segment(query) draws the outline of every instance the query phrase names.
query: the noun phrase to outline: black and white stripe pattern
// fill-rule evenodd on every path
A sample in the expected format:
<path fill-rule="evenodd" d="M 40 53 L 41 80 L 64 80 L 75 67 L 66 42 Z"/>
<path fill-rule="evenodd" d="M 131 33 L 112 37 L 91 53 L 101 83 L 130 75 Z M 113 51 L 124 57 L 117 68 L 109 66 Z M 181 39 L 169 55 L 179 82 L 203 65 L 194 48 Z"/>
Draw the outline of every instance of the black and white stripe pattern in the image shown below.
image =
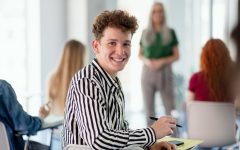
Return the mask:
<path fill-rule="evenodd" d="M 148 146 L 153 144 L 156 140 L 154 131 L 150 128 L 131 130 L 128 128 L 128 124 L 125 120 L 124 115 L 125 104 L 124 97 L 121 87 L 119 79 L 117 78 L 114 80 L 101 68 L 95 59 L 92 63 L 84 68 L 75 75 L 72 80 L 68 93 L 65 109 L 65 113 L 63 133 L 63 145 L 64 147 L 69 144 L 78 144 L 83 145 L 87 144 L 93 149 L 120 149 L 135 146 L 139 146 L 144 148 Z"/>

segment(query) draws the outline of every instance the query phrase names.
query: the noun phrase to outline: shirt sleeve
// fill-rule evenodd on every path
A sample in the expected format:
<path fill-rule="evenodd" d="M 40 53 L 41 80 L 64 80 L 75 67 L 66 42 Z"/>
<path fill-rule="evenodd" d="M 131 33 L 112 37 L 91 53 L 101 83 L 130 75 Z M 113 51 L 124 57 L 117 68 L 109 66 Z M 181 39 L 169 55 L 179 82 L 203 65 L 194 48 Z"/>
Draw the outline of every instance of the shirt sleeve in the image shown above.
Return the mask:
<path fill-rule="evenodd" d="M 172 48 L 173 46 L 177 46 L 179 44 L 176 33 L 175 32 L 172 28 L 171 30 L 171 34 L 172 38 L 171 44 Z"/>
<path fill-rule="evenodd" d="M 142 31 L 142 32 L 139 44 L 141 48 L 143 45 L 143 41 L 142 43 L 143 39 L 143 32 L 145 31 Z"/>
<path fill-rule="evenodd" d="M 17 132 L 28 135 L 32 135 L 36 133 L 41 127 L 42 123 L 39 117 L 34 117 L 27 114 L 23 109 L 21 105 L 17 100 L 16 94 L 15 94 L 14 90 L 9 83 L 3 80 L 0 80 L 0 104 L 2 108 L 1 113 L 1 115 L 5 116 L 6 120 L 7 120 L 6 123 L 7 123 L 12 127 L 15 132 Z"/>
<path fill-rule="evenodd" d="M 74 101 L 76 107 L 77 105 L 76 111 L 77 121 L 78 127 L 81 132 L 80 134 L 89 146 L 93 149 L 117 149 L 128 148 L 134 146 L 138 146 L 144 148 L 153 144 L 156 140 L 154 131 L 150 128 L 131 130 L 127 129 L 123 130 L 119 130 L 112 128 L 110 124 L 108 124 L 107 119 L 107 115 L 106 106 L 104 102 L 104 96 L 100 89 L 95 82 L 91 81 L 88 79 L 81 79 L 76 87 L 71 89 L 74 90 L 69 93 L 73 93 L 78 96 L 68 96 L 71 98 L 70 101 Z"/>
<path fill-rule="evenodd" d="M 196 86 L 196 74 L 193 74 L 190 79 L 189 82 L 188 90 L 192 92 L 195 92 Z"/>

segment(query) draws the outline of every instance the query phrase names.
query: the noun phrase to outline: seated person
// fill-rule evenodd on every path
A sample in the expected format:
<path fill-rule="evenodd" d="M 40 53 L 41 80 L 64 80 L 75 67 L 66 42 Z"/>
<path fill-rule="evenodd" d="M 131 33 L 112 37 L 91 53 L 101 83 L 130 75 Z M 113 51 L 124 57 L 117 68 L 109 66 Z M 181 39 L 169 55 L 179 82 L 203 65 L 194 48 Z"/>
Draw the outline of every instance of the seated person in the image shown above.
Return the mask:
<path fill-rule="evenodd" d="M 10 84 L 6 81 L 2 80 L 0 80 L 0 121 L 5 125 L 11 150 L 23 150 L 24 148 L 24 143 L 25 143 L 22 136 L 21 135 L 17 135 L 17 133 L 21 133 L 25 135 L 31 135 L 36 134 L 39 129 L 41 128 L 42 124 L 42 119 L 46 116 L 48 112 L 46 111 L 41 114 L 42 118 L 38 117 L 35 117 L 31 116 L 24 111 L 21 105 L 17 100 L 17 98 L 14 90 Z M 42 146 L 41 149 L 43 149 L 42 147 L 46 147 L 47 146 Z M 40 143 L 39 146 L 41 145 Z"/>
<path fill-rule="evenodd" d="M 76 40 L 71 40 L 67 41 L 64 47 L 62 55 L 58 65 L 54 71 L 51 75 L 48 82 L 48 102 L 40 108 L 44 109 L 44 107 L 47 111 L 50 110 L 51 115 L 59 116 L 63 116 L 64 112 L 64 107 L 67 93 L 70 82 L 73 75 L 84 66 L 85 50 L 86 52 L 85 47 L 80 41 Z"/>
<path fill-rule="evenodd" d="M 204 46 L 201 53 L 200 62 L 200 70 L 192 75 L 190 79 L 187 94 L 187 101 L 183 103 L 181 114 L 179 118 L 179 122 L 184 126 L 183 130 L 187 130 L 187 126 L 186 103 L 190 101 L 204 101 L 227 102 L 233 102 L 234 98 L 233 96 L 232 89 L 233 74 L 234 64 L 230 56 L 229 51 L 224 42 L 219 39 L 209 39 Z"/>
<path fill-rule="evenodd" d="M 190 100 L 205 101 L 228 102 L 233 102 L 233 83 L 232 85 L 233 78 L 234 64 L 230 56 L 229 51 L 225 44 L 219 39 L 209 39 L 203 48 L 201 56 L 200 65 L 200 71 L 192 75 L 191 79 L 190 79 L 188 91 L 188 95 L 187 99 Z"/>

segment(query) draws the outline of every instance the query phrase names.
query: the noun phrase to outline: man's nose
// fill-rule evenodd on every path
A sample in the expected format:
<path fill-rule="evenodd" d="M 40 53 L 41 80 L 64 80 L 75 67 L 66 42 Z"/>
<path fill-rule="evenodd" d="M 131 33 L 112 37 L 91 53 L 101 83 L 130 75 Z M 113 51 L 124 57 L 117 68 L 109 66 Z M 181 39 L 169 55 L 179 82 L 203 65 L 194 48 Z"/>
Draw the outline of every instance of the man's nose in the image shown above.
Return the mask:
<path fill-rule="evenodd" d="M 117 47 L 117 54 L 122 55 L 124 54 L 124 47 L 120 45 L 120 46 Z"/>

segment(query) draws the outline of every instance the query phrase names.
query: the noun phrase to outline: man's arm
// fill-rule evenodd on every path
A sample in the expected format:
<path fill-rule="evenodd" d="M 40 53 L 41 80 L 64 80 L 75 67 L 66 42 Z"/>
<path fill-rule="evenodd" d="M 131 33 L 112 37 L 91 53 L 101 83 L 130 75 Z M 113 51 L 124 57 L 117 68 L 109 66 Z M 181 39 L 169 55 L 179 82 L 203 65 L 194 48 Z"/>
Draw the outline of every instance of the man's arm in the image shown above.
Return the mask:
<path fill-rule="evenodd" d="M 40 118 L 36 117 L 33 117 L 27 114 L 23 109 L 21 105 L 17 100 L 16 94 L 15 94 L 14 90 L 9 83 L 3 80 L 0 80 L 0 104 L 3 108 L 0 111 L 7 121 L 6 122 L 12 127 L 14 131 L 29 135 L 35 134 L 41 127 L 41 122 Z"/>

